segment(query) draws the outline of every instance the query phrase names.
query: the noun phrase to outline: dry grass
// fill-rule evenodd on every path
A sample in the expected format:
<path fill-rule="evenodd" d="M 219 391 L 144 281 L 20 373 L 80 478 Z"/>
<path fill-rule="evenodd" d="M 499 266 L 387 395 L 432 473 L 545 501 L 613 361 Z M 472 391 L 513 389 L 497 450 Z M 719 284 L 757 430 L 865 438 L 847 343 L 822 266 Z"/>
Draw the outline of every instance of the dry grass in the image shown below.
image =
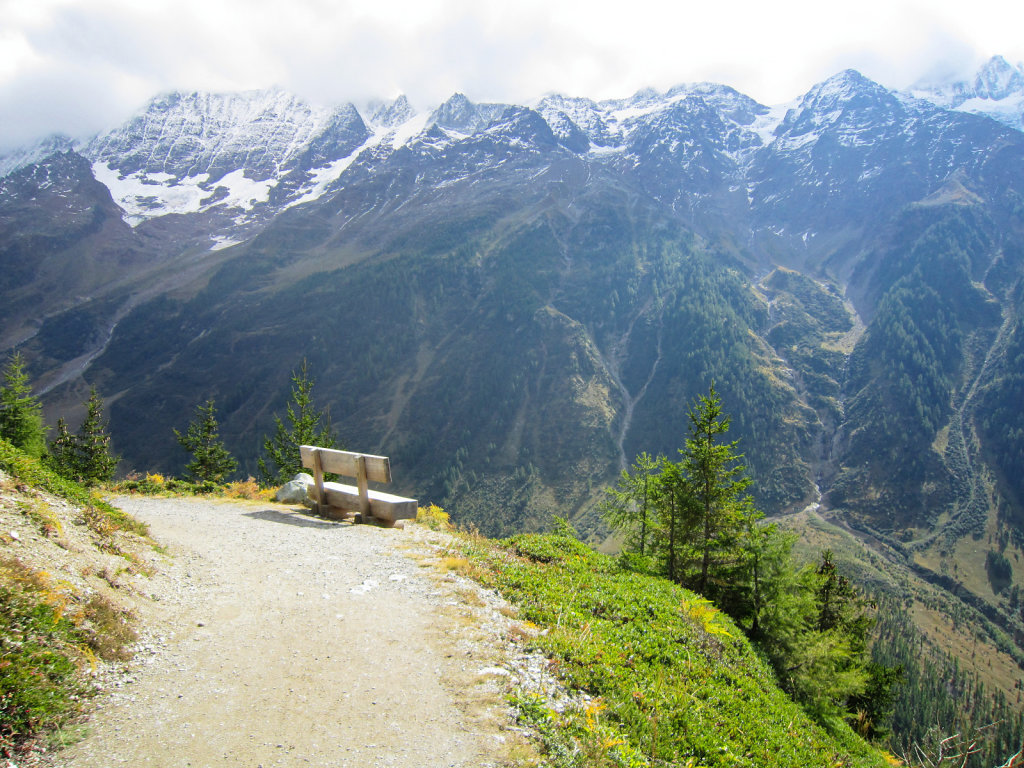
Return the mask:
<path fill-rule="evenodd" d="M 453 572 L 466 573 L 472 568 L 469 560 L 463 557 L 451 556 L 446 556 L 441 559 L 439 565 L 440 569 L 445 572 Z"/>
<path fill-rule="evenodd" d="M 261 488 L 253 477 L 249 477 L 244 481 L 238 481 L 230 483 L 225 486 L 224 494 L 229 498 L 235 498 L 239 499 L 269 501 L 273 498 L 276 489 L 268 488 Z"/>
<path fill-rule="evenodd" d="M 63 527 L 60 520 L 50 505 L 42 499 L 33 499 L 31 500 L 20 500 L 15 504 L 21 512 L 35 523 L 43 535 L 49 537 L 57 536 L 62 533 Z"/>
<path fill-rule="evenodd" d="M 129 647 L 138 640 L 138 635 L 132 626 L 132 617 L 130 613 L 121 609 L 106 597 L 95 592 L 84 605 L 82 613 L 84 621 L 83 626 L 87 635 L 88 646 L 100 659 L 122 661 L 130 659 L 132 655 Z"/>
<path fill-rule="evenodd" d="M 462 602 L 470 606 L 477 607 L 482 607 L 486 605 L 486 603 L 480 596 L 476 590 L 469 588 L 461 588 L 456 590 L 456 594 Z"/>

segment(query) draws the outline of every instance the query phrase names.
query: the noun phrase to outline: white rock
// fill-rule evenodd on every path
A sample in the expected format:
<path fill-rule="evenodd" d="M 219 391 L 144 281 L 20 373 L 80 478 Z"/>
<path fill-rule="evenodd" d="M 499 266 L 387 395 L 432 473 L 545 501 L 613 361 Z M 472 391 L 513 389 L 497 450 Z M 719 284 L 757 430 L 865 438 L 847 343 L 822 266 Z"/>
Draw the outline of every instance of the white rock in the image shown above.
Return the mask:
<path fill-rule="evenodd" d="M 275 501 L 282 503 L 303 503 L 308 497 L 308 489 L 312 486 L 312 481 L 308 484 L 300 480 L 291 480 L 280 488 L 275 495 Z"/>

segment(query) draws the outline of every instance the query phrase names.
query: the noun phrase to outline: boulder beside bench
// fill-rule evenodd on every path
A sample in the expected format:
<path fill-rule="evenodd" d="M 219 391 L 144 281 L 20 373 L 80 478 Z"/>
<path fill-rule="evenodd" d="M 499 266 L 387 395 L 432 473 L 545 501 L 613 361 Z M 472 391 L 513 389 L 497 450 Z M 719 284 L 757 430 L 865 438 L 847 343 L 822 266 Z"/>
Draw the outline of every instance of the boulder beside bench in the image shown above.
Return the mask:
<path fill-rule="evenodd" d="M 312 470 L 314 481 L 311 496 L 318 512 L 332 518 L 341 519 L 356 516 L 356 522 L 375 522 L 387 527 L 392 527 L 400 520 L 415 519 L 418 507 L 417 500 L 369 489 L 368 482 L 390 483 L 392 479 L 389 458 L 313 446 L 301 445 L 300 450 L 303 466 Z M 324 481 L 324 472 L 356 478 L 356 486 Z"/>

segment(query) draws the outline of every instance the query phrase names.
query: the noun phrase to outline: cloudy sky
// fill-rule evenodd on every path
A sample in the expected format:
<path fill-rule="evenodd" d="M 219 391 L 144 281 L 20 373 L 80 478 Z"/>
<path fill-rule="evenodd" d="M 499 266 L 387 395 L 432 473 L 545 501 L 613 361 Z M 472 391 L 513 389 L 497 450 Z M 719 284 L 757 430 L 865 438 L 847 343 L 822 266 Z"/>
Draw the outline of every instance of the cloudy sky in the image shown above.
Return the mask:
<path fill-rule="evenodd" d="M 919 80 L 967 73 L 996 53 L 1015 63 L 1024 61 L 1024 3 L 1007 0 L 859 0 L 855 3 L 795 0 L 615 0 L 191 0 L 0 0 L 0 150 L 58 131 L 80 137 L 120 123 L 155 94 L 172 89 L 233 90 L 281 86 L 320 104 L 394 97 L 404 91 L 417 106 L 433 106 L 458 89 L 476 101 L 529 101 L 551 91 L 602 98 L 628 95 L 643 87 L 666 88 L 678 83 L 708 80 L 728 84 L 768 105 L 788 101 L 835 72 L 851 66 L 889 87 L 904 87 Z"/>

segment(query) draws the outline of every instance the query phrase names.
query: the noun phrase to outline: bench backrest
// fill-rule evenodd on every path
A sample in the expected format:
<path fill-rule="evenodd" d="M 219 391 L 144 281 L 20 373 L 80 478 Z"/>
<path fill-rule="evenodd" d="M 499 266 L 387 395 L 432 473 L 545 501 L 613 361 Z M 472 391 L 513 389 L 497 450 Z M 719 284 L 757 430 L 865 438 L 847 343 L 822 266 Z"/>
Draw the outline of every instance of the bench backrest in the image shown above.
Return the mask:
<path fill-rule="evenodd" d="M 366 479 L 373 482 L 390 483 L 392 479 L 389 457 L 370 455 L 306 445 L 301 445 L 300 449 L 303 467 L 315 468 L 317 462 L 314 456 L 318 454 L 320 467 L 323 472 L 353 477 L 358 477 L 358 464 L 361 457 L 365 465 Z"/>

